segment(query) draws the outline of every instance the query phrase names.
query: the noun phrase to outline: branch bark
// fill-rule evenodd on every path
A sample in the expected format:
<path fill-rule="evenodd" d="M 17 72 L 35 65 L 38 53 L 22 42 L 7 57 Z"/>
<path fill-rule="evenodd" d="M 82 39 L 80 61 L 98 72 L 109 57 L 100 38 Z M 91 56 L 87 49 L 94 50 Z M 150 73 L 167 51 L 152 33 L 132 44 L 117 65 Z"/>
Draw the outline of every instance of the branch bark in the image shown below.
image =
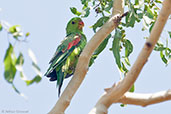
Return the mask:
<path fill-rule="evenodd" d="M 117 26 L 121 18 L 118 16 L 116 15 L 120 13 L 121 12 L 117 12 L 122 10 L 123 10 L 123 6 L 118 4 L 120 3 L 121 5 L 121 1 L 122 0 L 116 0 L 115 1 L 119 7 L 117 6 L 117 8 L 122 8 L 121 9 L 113 10 L 112 14 L 113 14 L 111 18 L 103 25 L 91 39 L 87 44 L 84 49 L 79 58 L 74 75 L 69 83 L 53 108 L 49 113 L 50 114 L 64 114 L 64 112 L 69 105 L 71 100 L 74 95 L 85 77 L 86 73 L 87 73 L 88 69 L 89 62 L 92 55 L 95 50 L 102 42 Z M 115 5 L 115 4 L 113 5 L 114 7 Z M 122 1 L 125 1 L 123 0 Z"/>
<path fill-rule="evenodd" d="M 95 106 L 90 112 L 89 114 L 107 114 L 107 110 L 111 105 L 114 101 L 115 102 L 129 90 L 138 77 L 138 76 L 146 62 L 147 62 L 148 58 L 150 55 L 154 47 L 158 40 L 166 22 L 171 12 L 171 0 L 166 0 L 163 2 L 163 6 L 155 24 L 152 30 L 149 38 L 146 42 L 137 59 L 133 65 L 131 69 L 127 74 L 125 78 L 114 87 L 108 92 L 101 97 Z"/>
<path fill-rule="evenodd" d="M 123 97 L 116 102 L 112 102 L 115 103 L 121 103 L 126 104 L 139 105 L 144 107 L 152 104 L 160 103 L 166 101 L 171 100 L 171 90 L 166 90 L 168 91 L 163 91 L 155 93 L 149 94 L 144 94 L 136 93 L 126 92 Z"/>
<path fill-rule="evenodd" d="M 112 12 L 112 15 L 115 15 L 120 14 L 120 15 L 124 13 L 124 8 L 125 0 L 114 0 Z"/>

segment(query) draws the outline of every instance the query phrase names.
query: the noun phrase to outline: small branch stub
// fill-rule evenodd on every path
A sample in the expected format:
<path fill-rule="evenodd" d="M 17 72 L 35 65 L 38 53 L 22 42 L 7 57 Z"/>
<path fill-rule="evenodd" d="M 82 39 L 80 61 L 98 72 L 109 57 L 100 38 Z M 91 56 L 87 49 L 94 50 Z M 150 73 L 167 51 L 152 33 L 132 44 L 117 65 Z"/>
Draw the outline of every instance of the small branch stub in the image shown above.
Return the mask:
<path fill-rule="evenodd" d="M 114 25 L 115 23 L 117 27 L 119 25 L 122 18 L 128 15 L 128 12 L 126 12 L 121 15 L 119 13 L 114 20 Z"/>

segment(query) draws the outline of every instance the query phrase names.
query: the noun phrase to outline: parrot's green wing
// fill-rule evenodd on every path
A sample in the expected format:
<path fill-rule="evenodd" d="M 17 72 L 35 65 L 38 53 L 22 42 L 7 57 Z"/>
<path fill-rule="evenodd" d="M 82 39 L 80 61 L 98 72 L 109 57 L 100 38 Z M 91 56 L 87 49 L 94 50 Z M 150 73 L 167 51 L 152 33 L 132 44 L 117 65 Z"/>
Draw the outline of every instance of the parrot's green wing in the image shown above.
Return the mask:
<path fill-rule="evenodd" d="M 82 36 L 77 34 L 71 34 L 67 36 L 61 43 L 58 47 L 54 55 L 50 61 L 49 63 L 51 64 L 49 68 L 45 74 L 47 76 L 49 74 L 55 69 L 62 64 L 73 51 L 76 47 L 80 45 L 81 39 Z"/>
<path fill-rule="evenodd" d="M 61 43 L 58 47 L 54 55 L 50 61 L 50 66 L 46 73 L 45 72 L 45 76 L 50 77 L 50 81 L 54 81 L 57 80 L 57 84 L 59 87 L 59 95 L 60 93 L 60 89 L 62 85 L 64 78 L 66 78 L 70 76 L 74 73 L 75 67 L 79 56 L 82 50 L 86 44 L 86 39 L 84 35 L 79 33 L 73 33 L 69 35 L 61 42 Z"/>

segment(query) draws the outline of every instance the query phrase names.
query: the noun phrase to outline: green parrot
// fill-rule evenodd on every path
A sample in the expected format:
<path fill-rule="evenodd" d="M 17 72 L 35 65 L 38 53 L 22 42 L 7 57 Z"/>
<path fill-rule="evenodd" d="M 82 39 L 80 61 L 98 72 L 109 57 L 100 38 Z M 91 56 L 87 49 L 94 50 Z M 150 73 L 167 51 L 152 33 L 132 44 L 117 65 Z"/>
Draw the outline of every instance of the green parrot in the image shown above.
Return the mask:
<path fill-rule="evenodd" d="M 58 92 L 58 96 L 60 96 L 60 92 L 63 82 L 64 79 L 69 77 L 72 76 L 75 70 L 76 65 L 78 61 L 79 56 L 85 46 L 87 42 L 86 37 L 83 33 L 83 30 L 84 24 L 80 17 L 73 17 L 68 23 L 66 29 L 66 36 L 59 46 L 58 46 L 54 55 L 50 61 L 49 63 L 50 65 L 46 73 L 45 74 L 46 77 L 51 78 L 48 80 L 52 81 L 56 81 L 57 79 Z"/>

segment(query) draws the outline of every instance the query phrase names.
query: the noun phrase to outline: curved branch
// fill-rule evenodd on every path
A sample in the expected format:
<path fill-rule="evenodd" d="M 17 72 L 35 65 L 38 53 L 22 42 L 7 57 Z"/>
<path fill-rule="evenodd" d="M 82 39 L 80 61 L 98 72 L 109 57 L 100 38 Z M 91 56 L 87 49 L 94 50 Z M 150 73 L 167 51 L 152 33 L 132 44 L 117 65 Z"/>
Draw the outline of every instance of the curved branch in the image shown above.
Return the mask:
<path fill-rule="evenodd" d="M 114 102 L 112 103 L 118 103 L 116 102 L 120 103 L 126 104 L 139 105 L 144 107 L 148 105 L 154 104 L 166 101 L 171 100 L 171 90 L 167 90 L 169 91 L 163 91 L 155 93 L 150 94 L 146 94 L 134 93 L 126 92 L 122 98 L 120 99 L 118 100 L 120 101 Z"/>
<path fill-rule="evenodd" d="M 112 15 L 112 16 L 97 32 L 91 39 L 87 44 L 84 49 L 79 58 L 74 75 L 69 83 L 53 108 L 49 113 L 50 114 L 64 114 L 64 112 L 69 105 L 72 98 L 82 82 L 88 70 L 89 61 L 92 55 L 95 50 L 108 35 L 115 29 L 123 16 Z M 112 14 L 119 14 L 116 11 L 116 10 L 113 10 Z M 115 2 L 119 2 L 120 0 L 115 0 Z M 119 9 L 117 10 L 122 10 L 123 9 Z M 125 0 L 122 0 L 123 1 Z"/>
<path fill-rule="evenodd" d="M 127 74 L 125 78 L 108 92 L 101 97 L 95 106 L 90 112 L 89 114 L 105 114 L 107 113 L 107 109 L 111 106 L 112 103 L 116 101 L 122 96 L 130 89 L 132 85 L 136 80 L 144 65 L 147 61 L 154 47 L 158 40 L 166 22 L 171 12 L 171 0 L 166 0 L 163 2 L 163 6 L 155 24 L 152 30 L 149 38 L 146 42 L 137 59 L 133 65 L 131 69 Z M 101 110 L 101 107 L 105 107 L 105 110 Z M 114 100 L 111 100 L 112 99 Z"/>

